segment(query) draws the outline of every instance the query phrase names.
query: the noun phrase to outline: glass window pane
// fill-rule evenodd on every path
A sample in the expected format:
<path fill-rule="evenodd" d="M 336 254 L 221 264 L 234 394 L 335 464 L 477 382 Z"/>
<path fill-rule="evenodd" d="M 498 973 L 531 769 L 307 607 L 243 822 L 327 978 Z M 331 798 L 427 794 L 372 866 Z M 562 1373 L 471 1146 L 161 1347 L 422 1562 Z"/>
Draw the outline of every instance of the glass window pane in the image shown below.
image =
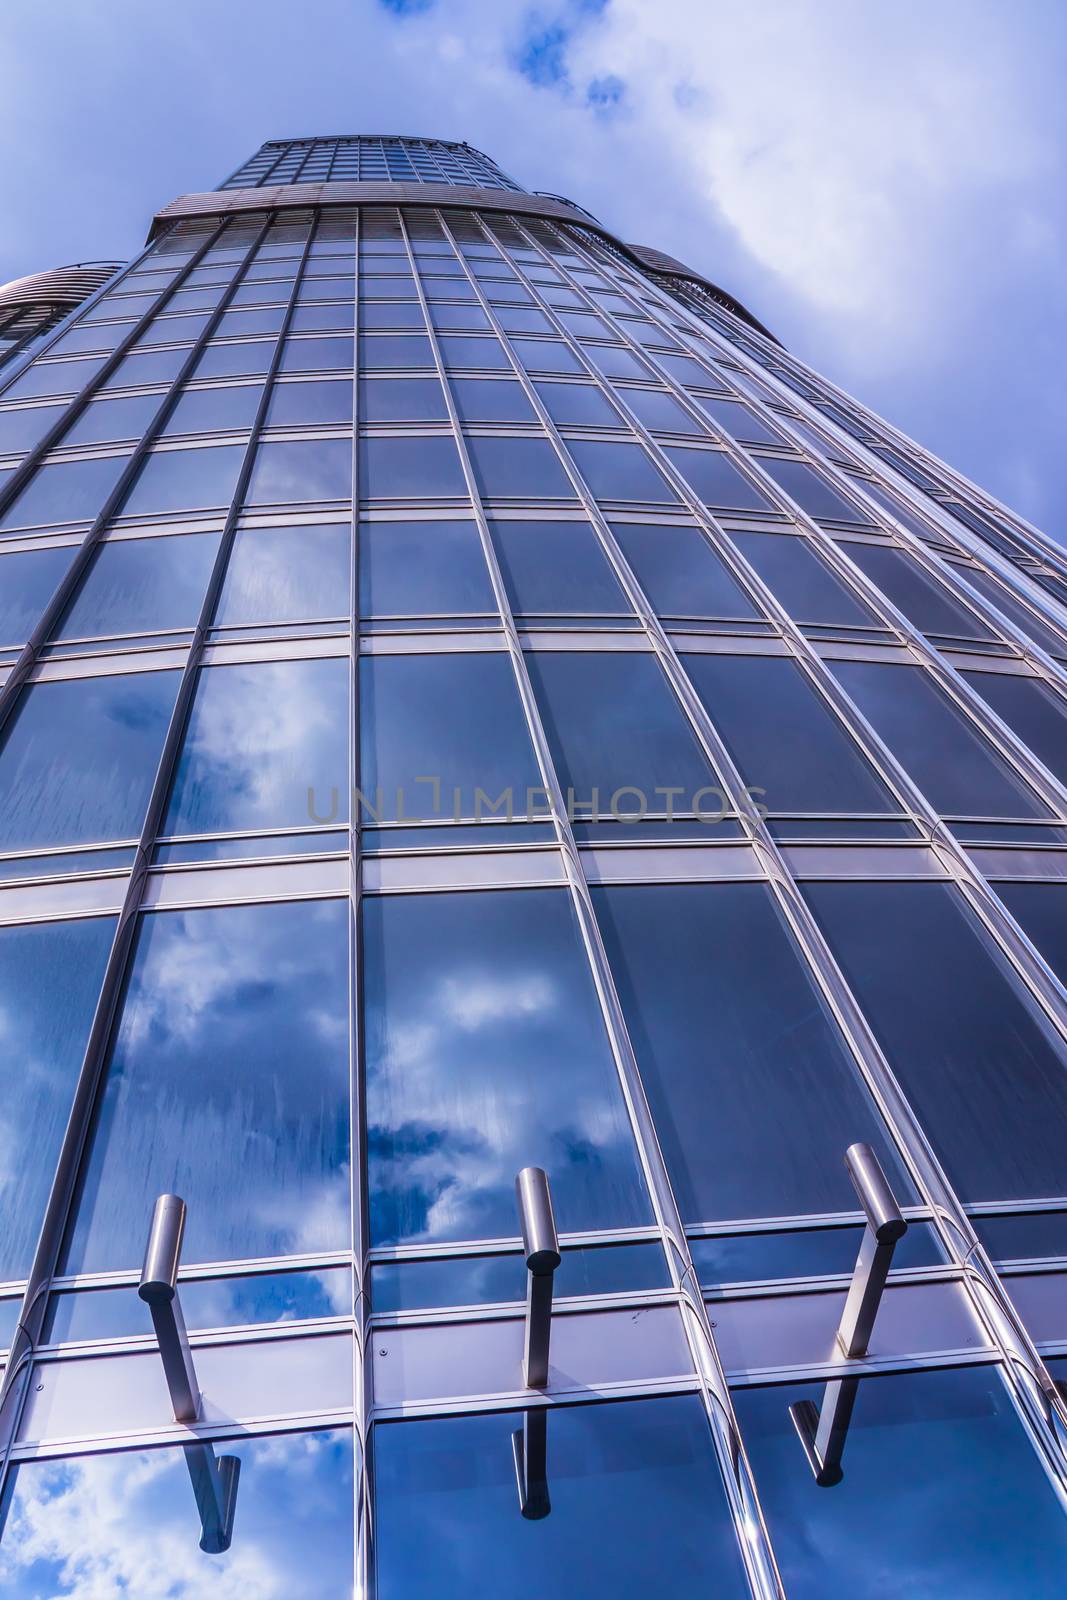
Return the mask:
<path fill-rule="evenodd" d="M 121 509 L 124 516 L 162 513 L 186 509 L 229 506 L 246 448 L 240 444 L 206 449 L 158 451 L 149 454 Z"/>
<path fill-rule="evenodd" d="M 992 634 L 973 613 L 957 602 L 941 584 L 916 564 L 905 551 L 884 546 L 848 541 L 840 547 L 918 630 L 928 633 L 966 636 L 970 638 L 992 638 Z"/>
<path fill-rule="evenodd" d="M 698 498 L 706 505 L 727 508 L 770 510 L 769 503 L 740 472 L 722 451 L 668 447 L 664 452 L 677 471 L 681 473 Z"/>
<path fill-rule="evenodd" d="M 0 848 L 5 850 L 139 837 L 180 675 L 175 670 L 31 684 L 22 693 L 0 749 Z"/>
<path fill-rule="evenodd" d="M 760 457 L 758 464 L 805 511 L 812 517 L 864 522 L 872 520 L 835 492 L 819 474 L 804 462 L 765 457 Z"/>
<path fill-rule="evenodd" d="M 513 347 L 518 361 L 527 371 L 551 373 L 579 374 L 584 371 L 579 360 L 570 347 L 562 342 L 536 339 L 518 338 L 513 341 Z"/>
<path fill-rule="evenodd" d="M 1000 673 L 966 672 L 962 674 L 975 691 L 1037 756 L 1061 782 L 1067 783 L 1067 706 L 1055 693 L 1036 678 Z"/>
<path fill-rule="evenodd" d="M 970 722 L 956 709 L 921 668 L 852 661 L 830 663 L 835 675 L 887 746 L 935 807 L 945 815 L 1014 817 L 1044 815 L 1048 813 Z"/>
<path fill-rule="evenodd" d="M 201 670 L 162 831 L 176 835 L 307 825 L 316 804 L 320 810 L 333 789 L 344 799 L 348 780 L 347 753 L 348 702 L 347 663 L 337 658 L 209 667 Z"/>
<path fill-rule="evenodd" d="M 319 423 L 352 422 L 352 382 L 347 379 L 337 381 L 276 383 L 273 387 L 265 423 L 269 427 L 304 425 Z"/>
<path fill-rule="evenodd" d="M 466 521 L 412 522 L 362 522 L 359 537 L 360 614 L 364 616 L 425 616 L 443 614 L 496 613 L 496 604 L 476 524 Z"/>
<path fill-rule="evenodd" d="M 1067 887 L 1053 882 L 1033 881 L 995 884 L 997 893 L 1062 982 L 1067 986 Z"/>
<path fill-rule="evenodd" d="M 364 434 L 358 441 L 358 485 L 360 499 L 393 498 L 432 498 L 466 496 L 466 483 L 454 439 L 450 434 L 416 437 L 385 437 Z"/>
<path fill-rule="evenodd" d="M 15 408 L 0 411 L 0 451 L 7 453 L 18 453 L 34 447 L 56 421 L 62 416 L 65 409 L 64 405 Z M 66 442 L 70 442 L 71 434 L 67 433 Z"/>
<path fill-rule="evenodd" d="M 592 788 L 599 789 L 597 809 L 601 816 L 610 816 L 612 805 L 628 815 L 668 810 L 668 790 L 675 790 L 673 810 L 692 810 L 693 795 L 716 781 L 656 659 L 650 653 L 530 652 L 525 657 L 562 786 L 574 788 L 577 798 L 589 805 Z"/>
<path fill-rule="evenodd" d="M 700 1594 L 720 1600 L 741 1600 L 748 1592 L 701 1401 L 690 1395 L 551 1409 L 546 1421 L 550 1515 L 531 1523 L 518 1511 L 511 1438 L 524 1427 L 522 1412 L 379 1425 L 373 1434 L 377 1589 L 380 1600 L 446 1600 L 472 1593 L 527 1596 L 532 1600 L 598 1592 L 620 1600 L 645 1600 L 649 1594 Z"/>
<path fill-rule="evenodd" d="M 452 381 L 451 388 L 460 419 L 469 422 L 535 422 L 535 413 L 520 384 L 514 381 L 477 378 L 457 378 Z"/>
<path fill-rule="evenodd" d="M 205 1554 L 198 1548 L 201 1531 L 186 1451 L 175 1447 L 22 1463 L 15 1470 L 11 1501 L 0 1551 L 0 1571 L 9 1600 L 37 1600 L 38 1596 L 136 1595 L 139 1600 L 194 1600 L 241 1591 L 285 1595 L 302 1600 L 331 1600 L 353 1592 L 352 1434 L 341 1431 L 241 1438 L 216 1444 L 216 1454 L 236 1455 L 241 1465 L 232 1546 L 223 1554 Z"/>
<path fill-rule="evenodd" d="M 368 1146 L 371 1229 L 373 1243 L 511 1237 L 515 1230 L 514 1175 L 525 1165 L 541 1165 L 549 1175 L 558 1227 L 563 1231 L 644 1224 L 649 1211 L 622 1096 L 571 903 L 563 890 L 537 889 L 366 898 L 363 903 Z"/>
<path fill-rule="evenodd" d="M 188 433 L 192 434 L 221 429 L 246 430 L 252 425 L 263 389 L 258 385 L 217 385 L 210 388 L 187 390 L 180 397 L 163 430 L 164 435 Z"/>
<path fill-rule="evenodd" d="M 161 404 L 162 396 L 157 394 L 98 399 L 88 404 L 81 415 L 63 435 L 62 442 L 64 446 L 90 444 L 120 440 L 139 440 Z M 24 412 L 12 414 L 31 417 L 42 413 Z"/>
<path fill-rule="evenodd" d="M 302 501 L 350 500 L 352 489 L 352 444 L 349 438 L 263 443 L 258 448 L 246 498 L 249 504 L 280 504 Z"/>
<path fill-rule="evenodd" d="M 687 412 L 674 396 L 664 391 L 628 389 L 621 391 L 622 400 L 648 430 L 672 433 L 685 433 L 706 434 L 706 429 Z"/>
<path fill-rule="evenodd" d="M 1033 1198 L 1067 1193 L 1067 1060 L 1062 1042 L 1024 1000 L 1021 991 L 952 888 L 942 883 L 824 883 L 806 885 L 805 893 L 842 968 L 956 1188 L 967 1201 Z"/>
<path fill-rule="evenodd" d="M 362 301 L 359 310 L 359 325 L 361 329 L 398 328 L 424 329 L 425 321 L 421 305 L 415 301 Z"/>
<path fill-rule="evenodd" d="M 90 1151 L 65 1271 L 138 1267 L 148 1218 L 158 1193 L 178 1192 L 189 1205 L 183 1257 L 186 1263 L 345 1249 L 349 1240 L 348 901 L 317 901 L 143 915 Z"/>
<path fill-rule="evenodd" d="M 101 356 L 74 361 L 34 362 L 4 391 L 4 401 L 59 394 L 79 393 L 102 366 L 105 358 Z"/>
<path fill-rule="evenodd" d="M 203 534 L 131 540 L 107 540 L 98 549 L 87 572 L 55 635 L 67 639 L 113 636 L 193 627 L 198 620 L 219 544 L 220 534 Z"/>
<path fill-rule="evenodd" d="M 782 1574 L 791 1600 L 822 1600 L 835 1593 L 856 1600 L 881 1600 L 889 1594 L 928 1597 L 968 1596 L 976 1600 L 1053 1600 L 1062 1593 L 1067 1527 L 1037 1457 L 1029 1445 L 995 1366 L 861 1378 L 844 1448 L 842 1481 L 830 1489 L 818 1486 L 804 1456 L 788 1408 L 802 1398 L 821 1405 L 824 1385 L 806 1384 L 736 1391 L 734 1401 Z"/>
<path fill-rule="evenodd" d="M 154 351 L 136 351 L 124 357 L 117 368 L 101 387 L 105 390 L 151 384 L 170 383 L 178 374 L 191 352 L 188 347 L 174 349 Z"/>
<path fill-rule="evenodd" d="M 42 615 L 58 584 L 76 555 L 75 547 L 11 553 L 0 560 L 0 647 L 18 646 L 24 643 Z"/>
<path fill-rule="evenodd" d="M 869 1139 L 898 1183 L 900 1171 L 846 1048 L 764 884 L 716 884 L 594 888 L 594 902 L 680 1210 L 686 1223 L 851 1210 L 857 1203 L 843 1164 L 843 1151 L 857 1139 Z"/>
<path fill-rule="evenodd" d="M 433 368 L 435 364 L 429 339 L 421 335 L 384 334 L 374 336 L 360 335 L 360 369 L 415 368 Z"/>
<path fill-rule="evenodd" d="M 392 378 L 361 379 L 359 384 L 358 413 L 360 422 L 423 421 L 447 421 L 448 414 L 440 381 L 435 377 L 390 379 Z"/>
<path fill-rule="evenodd" d="M 286 372 L 343 369 L 351 369 L 353 364 L 354 348 L 352 340 L 347 338 L 302 338 L 286 338 L 279 370 Z"/>
<path fill-rule="evenodd" d="M 522 437 L 466 437 L 466 443 L 479 491 L 486 498 L 516 498 L 534 500 L 549 498 L 574 499 L 576 493 L 553 446 L 547 439 Z"/>
<path fill-rule="evenodd" d="M 370 805 L 376 805 L 376 790 L 382 788 L 381 805 L 385 817 L 426 817 L 476 814 L 478 790 L 484 791 L 486 806 L 503 794 L 511 796 L 511 811 L 520 816 L 527 812 L 527 789 L 538 789 L 540 781 L 509 658 L 501 651 L 473 654 L 372 656 L 363 659 L 360 670 L 362 762 L 362 787 Z"/>
<path fill-rule="evenodd" d="M 688 653 L 682 659 L 703 703 L 748 784 L 764 791 L 759 800 L 773 813 L 864 813 L 899 809 L 848 732 L 795 662 L 782 658 Z"/>
<path fill-rule="evenodd" d="M 448 370 L 467 368 L 513 370 L 504 348 L 495 337 L 474 338 L 451 334 L 442 334 L 439 341 L 442 359 Z"/>
<path fill-rule="evenodd" d="M 1016 623 L 1028 637 L 1054 656 L 1063 656 L 1067 651 L 1063 638 L 1026 608 L 1005 588 L 990 576 L 971 567 L 960 567 L 959 572 L 964 579 L 990 601 L 1010 620 Z"/>
<path fill-rule="evenodd" d="M 605 376 L 611 378 L 649 378 L 651 374 L 646 366 L 630 350 L 614 345 L 601 345 L 589 344 L 583 346 L 583 351 L 588 360 Z"/>
<path fill-rule="evenodd" d="M 612 614 L 624 613 L 630 608 L 592 527 L 584 521 L 500 521 L 492 524 L 493 538 L 513 611 L 518 614 L 558 614 L 566 612 Z"/>
<path fill-rule="evenodd" d="M 641 445 L 620 442 L 568 439 L 567 446 L 590 490 L 596 499 L 665 502 L 674 501 L 676 497 Z"/>
<path fill-rule="evenodd" d="M 588 383 L 538 383 L 535 387 L 552 421 L 558 425 L 578 425 L 615 428 L 623 427 L 623 421 L 619 413 L 610 404 L 601 390 Z"/>
<path fill-rule="evenodd" d="M 733 530 L 730 537 L 792 619 L 802 624 L 870 628 L 882 625 L 878 617 L 831 571 L 810 541 L 794 535 L 759 534 Z"/>
<path fill-rule="evenodd" d="M 55 463 L 38 468 L 26 486 L 0 518 L 0 526 L 13 527 L 96 519 L 130 458 L 125 455 Z"/>
<path fill-rule="evenodd" d="M 208 345 L 201 355 L 192 375 L 197 379 L 241 375 L 266 374 L 275 350 L 275 340 L 268 339 L 241 342 L 223 343 L 216 342 Z M 133 382 L 132 377 L 125 382 Z"/>
<path fill-rule="evenodd" d="M 709 417 L 735 439 L 747 442 L 783 443 L 781 437 L 743 404 L 719 396 L 695 395 L 694 400 Z"/>
<path fill-rule="evenodd" d="M 349 617 L 350 561 L 351 535 L 348 523 L 317 526 L 241 529 L 237 533 L 214 623 L 229 626 Z"/>
<path fill-rule="evenodd" d="M 612 530 L 652 605 L 661 616 L 721 618 L 748 618 L 758 615 L 756 608 L 726 567 L 701 530 L 694 527 L 612 523 Z"/>
<path fill-rule="evenodd" d="M 371 1299 L 376 1313 L 468 1305 L 519 1302 L 525 1299 L 528 1275 L 524 1256 L 518 1252 L 374 1264 L 371 1270 Z M 666 1261 L 660 1244 L 652 1243 L 581 1247 L 563 1246 L 553 1285 L 556 1297 L 628 1292 L 670 1287 Z"/>
<path fill-rule="evenodd" d="M 30 1269 L 114 930 L 111 917 L 0 929 L 0 1010 L 7 1063 L 0 1136 L 9 1155 L 0 1173 L 0 1277 L 8 1281 L 26 1276 Z"/>

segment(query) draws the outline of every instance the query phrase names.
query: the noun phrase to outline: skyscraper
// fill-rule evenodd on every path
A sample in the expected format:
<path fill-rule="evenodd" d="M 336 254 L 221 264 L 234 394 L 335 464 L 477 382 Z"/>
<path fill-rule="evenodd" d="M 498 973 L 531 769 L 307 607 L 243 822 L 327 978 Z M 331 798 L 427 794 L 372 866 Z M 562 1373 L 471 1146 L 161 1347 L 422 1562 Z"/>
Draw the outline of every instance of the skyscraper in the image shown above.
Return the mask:
<path fill-rule="evenodd" d="M 654 248 L 621 240 L 574 202 L 524 190 L 471 147 L 427 139 L 341 136 L 268 143 L 214 192 L 184 196 L 154 217 L 147 248 L 0 373 L 0 1025 L 5 1077 L 0 1146 L 0 1334 L 10 1349 L 0 1400 L 1 1574 L 8 1595 L 399 1597 L 592 1595 L 1061 1597 L 1067 1572 L 1067 1160 L 1067 559 L 1055 544 L 799 362 L 728 292 Z"/>

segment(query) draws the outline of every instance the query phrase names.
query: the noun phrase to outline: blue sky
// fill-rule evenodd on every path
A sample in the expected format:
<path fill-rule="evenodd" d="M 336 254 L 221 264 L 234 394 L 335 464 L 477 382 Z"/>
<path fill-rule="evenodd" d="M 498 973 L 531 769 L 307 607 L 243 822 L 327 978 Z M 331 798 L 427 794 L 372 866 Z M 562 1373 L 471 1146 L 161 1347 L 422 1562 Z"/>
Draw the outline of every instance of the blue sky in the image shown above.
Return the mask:
<path fill-rule="evenodd" d="M 1067 405 L 1064 381 L 1067 219 L 1064 195 L 1066 8 L 1057 0 L 937 0 L 759 0 L 544 0 L 188 0 L 164 7 L 137 0 L 67 0 L 58 12 L 33 0 L 6 0 L 0 25 L 5 146 L 0 280 L 68 261 L 133 253 L 154 210 L 180 192 L 213 187 L 265 138 L 354 131 L 407 132 L 466 140 L 490 153 L 524 185 L 573 196 L 621 236 L 670 250 L 734 292 L 795 352 L 1067 543 Z"/>

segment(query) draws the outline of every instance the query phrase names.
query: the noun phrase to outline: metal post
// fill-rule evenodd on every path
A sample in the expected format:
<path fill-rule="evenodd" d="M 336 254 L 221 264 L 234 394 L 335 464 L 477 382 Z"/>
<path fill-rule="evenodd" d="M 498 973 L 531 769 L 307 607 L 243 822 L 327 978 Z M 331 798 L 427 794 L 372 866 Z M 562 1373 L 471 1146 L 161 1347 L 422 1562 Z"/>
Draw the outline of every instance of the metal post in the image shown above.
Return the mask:
<path fill-rule="evenodd" d="M 523 1427 L 512 1434 L 512 1446 L 521 1515 L 528 1520 L 541 1520 L 551 1512 L 551 1506 L 547 1483 L 547 1407 L 539 1406 L 524 1413 Z"/>
<path fill-rule="evenodd" d="M 846 1151 L 845 1164 L 867 1219 L 847 1299 L 835 1338 L 840 1355 L 848 1361 L 866 1356 L 895 1248 L 908 1227 L 877 1158 L 868 1143 L 855 1143 Z M 818 1485 L 825 1487 L 841 1482 L 843 1474 L 840 1464 L 860 1379 L 852 1376 L 828 1382 L 819 1409 L 809 1399 L 790 1406 L 790 1413 Z"/>
<path fill-rule="evenodd" d="M 542 1168 L 530 1167 L 521 1170 L 514 1181 L 528 1273 L 523 1373 L 526 1387 L 545 1388 L 548 1382 L 553 1288 L 553 1276 L 561 1260 L 548 1179 Z"/>

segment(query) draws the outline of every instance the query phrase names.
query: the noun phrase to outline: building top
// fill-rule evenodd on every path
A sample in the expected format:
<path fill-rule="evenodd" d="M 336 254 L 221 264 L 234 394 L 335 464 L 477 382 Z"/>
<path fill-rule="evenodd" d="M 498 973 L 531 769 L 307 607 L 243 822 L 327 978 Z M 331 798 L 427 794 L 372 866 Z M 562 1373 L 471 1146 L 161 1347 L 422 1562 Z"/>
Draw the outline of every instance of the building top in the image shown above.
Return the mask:
<path fill-rule="evenodd" d="M 488 156 L 464 143 L 406 136 L 361 134 L 310 137 L 268 141 L 220 185 L 220 189 L 247 188 L 269 185 L 342 181 L 387 181 L 430 182 L 517 190 L 521 189 Z"/>

